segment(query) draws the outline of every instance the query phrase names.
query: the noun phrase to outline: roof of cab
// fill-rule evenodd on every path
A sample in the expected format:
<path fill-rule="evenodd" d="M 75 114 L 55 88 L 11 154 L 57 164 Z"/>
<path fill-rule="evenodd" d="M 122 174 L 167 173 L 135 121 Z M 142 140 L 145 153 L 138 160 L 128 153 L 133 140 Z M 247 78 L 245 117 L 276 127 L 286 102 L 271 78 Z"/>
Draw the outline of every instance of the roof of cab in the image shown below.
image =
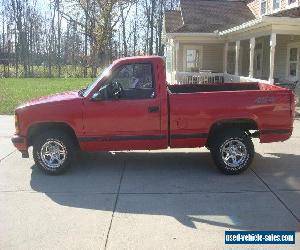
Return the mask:
<path fill-rule="evenodd" d="M 118 59 L 115 62 L 114 60 L 114 64 L 119 63 L 130 62 L 130 63 L 134 62 L 149 61 L 157 61 L 155 60 L 165 61 L 165 58 L 161 56 L 156 56 L 152 55 L 154 56 L 142 56 L 126 57 Z"/>

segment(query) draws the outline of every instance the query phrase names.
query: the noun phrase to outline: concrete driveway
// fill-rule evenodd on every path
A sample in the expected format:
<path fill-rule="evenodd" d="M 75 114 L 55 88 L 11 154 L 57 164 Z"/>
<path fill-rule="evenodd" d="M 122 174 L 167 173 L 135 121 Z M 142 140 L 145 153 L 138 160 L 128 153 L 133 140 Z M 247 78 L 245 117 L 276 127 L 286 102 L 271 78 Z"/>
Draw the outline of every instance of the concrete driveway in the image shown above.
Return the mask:
<path fill-rule="evenodd" d="M 72 169 L 64 175 L 55 177 L 45 175 L 35 167 L 32 159 L 22 159 L 20 153 L 15 151 L 10 141 L 10 137 L 13 132 L 13 117 L 0 115 L 0 249 L 220 249 L 224 248 L 224 230 L 296 230 L 296 245 L 287 247 L 300 250 L 300 119 L 295 122 L 295 133 L 288 142 L 261 145 L 255 142 L 257 153 L 251 169 L 239 176 L 225 176 L 214 167 L 208 151 L 204 149 L 182 150 L 168 150 L 156 152 L 84 153 L 78 155 Z M 246 247 L 256 249 L 278 249 L 278 246 L 255 246 L 247 245 Z M 230 248 L 242 248 L 231 244 Z"/>

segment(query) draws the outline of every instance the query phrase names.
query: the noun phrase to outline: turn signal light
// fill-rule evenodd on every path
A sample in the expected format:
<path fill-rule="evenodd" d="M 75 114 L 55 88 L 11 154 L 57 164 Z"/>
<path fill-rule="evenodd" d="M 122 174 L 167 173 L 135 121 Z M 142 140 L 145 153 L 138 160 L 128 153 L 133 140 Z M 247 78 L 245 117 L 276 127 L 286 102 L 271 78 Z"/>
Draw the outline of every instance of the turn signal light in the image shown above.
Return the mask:
<path fill-rule="evenodd" d="M 16 134 L 19 134 L 20 131 L 19 127 L 19 123 L 18 116 L 19 115 L 15 114 L 15 128 Z"/>

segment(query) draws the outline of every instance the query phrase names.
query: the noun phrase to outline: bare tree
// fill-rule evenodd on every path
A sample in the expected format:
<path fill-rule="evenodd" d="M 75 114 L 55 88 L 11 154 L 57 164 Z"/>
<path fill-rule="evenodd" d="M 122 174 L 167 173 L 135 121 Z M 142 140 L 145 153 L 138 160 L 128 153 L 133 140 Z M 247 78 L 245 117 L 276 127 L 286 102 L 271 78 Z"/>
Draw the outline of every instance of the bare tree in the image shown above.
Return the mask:
<path fill-rule="evenodd" d="M 55 76 L 63 77 L 63 67 L 70 69 L 69 76 L 95 76 L 98 70 L 111 62 L 114 58 L 144 54 L 154 54 L 163 55 L 162 33 L 163 29 L 163 16 L 166 9 L 176 8 L 178 0 L 45 0 L 49 9 L 45 15 L 38 0 L 2 0 L 2 6 L 0 6 L 1 25 L 0 44 L 0 63 L 5 72 L 1 75 L 9 76 L 13 74 L 17 77 L 21 76 L 28 77 L 45 75 L 49 77 Z M 10 65 L 15 69 L 10 73 Z M 43 73 L 37 68 L 44 68 Z M 79 66 L 81 70 L 77 72 Z"/>

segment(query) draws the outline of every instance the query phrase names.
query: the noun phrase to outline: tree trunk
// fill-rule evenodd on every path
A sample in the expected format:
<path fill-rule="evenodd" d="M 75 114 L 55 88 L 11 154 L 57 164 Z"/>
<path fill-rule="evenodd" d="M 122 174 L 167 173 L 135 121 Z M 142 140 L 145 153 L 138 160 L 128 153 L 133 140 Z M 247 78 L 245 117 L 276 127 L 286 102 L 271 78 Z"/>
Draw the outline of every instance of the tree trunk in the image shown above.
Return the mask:
<path fill-rule="evenodd" d="M 150 35 L 149 50 L 149 54 L 152 55 L 153 55 L 154 38 L 154 19 L 156 4 L 156 0 L 151 0 L 151 4 L 150 25 Z"/>
<path fill-rule="evenodd" d="M 123 49 L 123 56 L 127 57 L 128 55 L 127 41 L 126 36 L 126 24 L 124 16 L 124 9 L 122 4 L 119 4 L 121 16 L 122 29 L 122 33 Z"/>
<path fill-rule="evenodd" d="M 133 48 L 134 56 L 136 56 L 137 48 L 137 21 L 138 15 L 137 17 L 138 9 L 138 1 L 136 1 L 135 6 L 135 19 L 134 24 L 133 37 L 134 35 L 133 42 Z"/>
<path fill-rule="evenodd" d="M 57 39 L 57 56 L 58 72 L 58 76 L 60 79 L 61 75 L 61 22 L 60 5 L 60 0 L 56 0 L 57 14 L 57 28 L 58 32 Z"/>

